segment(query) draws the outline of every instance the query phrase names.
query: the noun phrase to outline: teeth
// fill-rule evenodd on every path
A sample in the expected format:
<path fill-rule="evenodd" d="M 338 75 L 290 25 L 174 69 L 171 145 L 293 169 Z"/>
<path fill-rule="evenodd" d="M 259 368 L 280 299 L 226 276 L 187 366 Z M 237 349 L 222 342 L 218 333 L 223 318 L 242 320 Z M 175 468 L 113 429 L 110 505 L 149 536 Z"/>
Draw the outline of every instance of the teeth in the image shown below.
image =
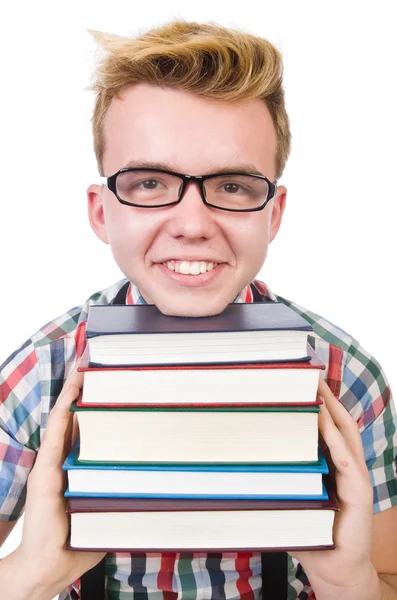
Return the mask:
<path fill-rule="evenodd" d="M 201 267 L 199 262 L 192 262 L 190 266 L 190 274 L 195 275 L 196 275 L 200 274 L 201 270 Z"/>
<path fill-rule="evenodd" d="M 182 261 L 180 264 L 180 273 L 185 274 L 189 274 L 190 272 L 190 263 L 187 261 Z"/>
<path fill-rule="evenodd" d="M 197 275 L 202 274 L 213 269 L 217 264 L 213 262 L 197 261 L 180 261 L 172 260 L 162 264 L 169 269 L 173 271 L 187 275 Z"/>

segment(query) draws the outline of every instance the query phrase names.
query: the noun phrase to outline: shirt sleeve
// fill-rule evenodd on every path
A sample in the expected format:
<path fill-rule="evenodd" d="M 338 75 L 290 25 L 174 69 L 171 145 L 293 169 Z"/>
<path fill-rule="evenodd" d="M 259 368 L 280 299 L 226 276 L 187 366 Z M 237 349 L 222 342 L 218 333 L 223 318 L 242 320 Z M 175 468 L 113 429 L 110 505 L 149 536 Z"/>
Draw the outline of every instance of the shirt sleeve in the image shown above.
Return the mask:
<path fill-rule="evenodd" d="M 26 486 L 28 475 L 33 466 L 40 441 L 41 403 L 41 384 L 37 359 L 32 341 L 28 340 L 25 344 L 9 357 L 0 368 L 0 520 L 11 521 L 17 520 L 23 511 L 26 498 Z"/>
<path fill-rule="evenodd" d="M 397 423 L 396 410 L 389 384 L 385 374 L 376 359 L 364 350 L 357 341 L 353 340 L 347 353 L 342 375 L 342 380 L 340 400 L 357 421 L 359 426 L 365 453 L 365 458 L 372 482 L 374 494 L 374 514 L 397 505 L 397 477 L 396 473 L 397 457 Z"/>

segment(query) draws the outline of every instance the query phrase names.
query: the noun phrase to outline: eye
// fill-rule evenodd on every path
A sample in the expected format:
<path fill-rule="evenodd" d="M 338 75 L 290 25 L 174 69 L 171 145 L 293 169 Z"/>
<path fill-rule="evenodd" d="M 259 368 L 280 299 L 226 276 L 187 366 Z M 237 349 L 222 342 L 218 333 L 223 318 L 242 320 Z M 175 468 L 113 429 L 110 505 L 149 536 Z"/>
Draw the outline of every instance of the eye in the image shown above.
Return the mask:
<path fill-rule="evenodd" d="M 227 193 L 234 194 L 241 190 L 242 188 L 242 186 L 238 184 L 234 183 L 226 183 L 222 185 L 224 189 Z"/>
<path fill-rule="evenodd" d="M 241 182 L 232 180 L 230 181 L 223 181 L 218 184 L 215 189 L 215 193 L 220 194 L 239 196 L 246 196 L 252 194 L 252 191 L 249 185 L 244 185 L 246 184 Z"/>
<path fill-rule="evenodd" d="M 150 190 L 157 189 L 157 188 L 160 184 L 160 182 L 154 179 L 149 179 L 144 181 L 136 183 L 134 187 L 142 187 L 143 189 Z"/>

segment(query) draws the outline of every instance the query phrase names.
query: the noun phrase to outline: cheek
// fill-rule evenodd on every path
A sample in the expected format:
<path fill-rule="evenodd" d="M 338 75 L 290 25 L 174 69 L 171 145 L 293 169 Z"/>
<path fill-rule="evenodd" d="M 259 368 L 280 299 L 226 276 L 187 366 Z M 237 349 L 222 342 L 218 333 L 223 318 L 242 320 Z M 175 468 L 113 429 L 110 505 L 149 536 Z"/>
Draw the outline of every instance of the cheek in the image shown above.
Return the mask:
<path fill-rule="evenodd" d="M 105 218 L 109 243 L 113 254 L 117 262 L 125 254 L 134 253 L 134 249 L 138 247 L 139 241 L 138 237 L 139 231 L 139 227 L 137 227 L 137 220 L 132 216 L 129 207 L 119 206 L 113 206 L 105 212 Z"/>
<path fill-rule="evenodd" d="M 238 216 L 242 217 L 239 222 L 233 223 L 233 227 L 229 227 L 229 240 L 239 261 L 247 262 L 258 264 L 262 262 L 266 255 L 269 242 L 269 232 L 270 220 L 267 213 L 259 212 Z"/>
<path fill-rule="evenodd" d="M 109 212 L 106 216 L 106 220 L 109 242 L 115 258 L 121 260 L 127 256 L 129 260 L 132 257 L 144 256 L 157 234 L 159 225 L 153 217 L 153 215 L 147 215 L 143 214 L 137 209 L 121 206 Z"/>

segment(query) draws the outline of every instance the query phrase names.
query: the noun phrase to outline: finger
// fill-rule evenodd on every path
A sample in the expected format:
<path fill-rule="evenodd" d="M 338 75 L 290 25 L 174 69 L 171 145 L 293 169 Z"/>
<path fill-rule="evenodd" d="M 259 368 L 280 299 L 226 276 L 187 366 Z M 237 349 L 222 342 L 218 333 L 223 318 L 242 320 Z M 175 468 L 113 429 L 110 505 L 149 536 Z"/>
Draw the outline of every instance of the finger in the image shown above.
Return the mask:
<path fill-rule="evenodd" d="M 333 464 L 337 472 L 344 477 L 349 476 L 356 475 L 358 471 L 362 470 L 348 443 L 334 422 L 325 402 L 321 408 L 318 424 L 319 426 L 319 431 L 326 443 Z"/>
<path fill-rule="evenodd" d="M 332 463 L 328 463 L 330 468 L 330 484 L 335 490 L 340 501 L 346 506 L 360 506 L 372 511 L 373 497 L 373 491 L 370 476 L 365 464 L 361 464 L 352 452 L 349 446 L 341 433 L 336 426 L 325 404 L 319 418 L 319 430 L 327 443 Z"/>
<path fill-rule="evenodd" d="M 345 439 L 354 455 L 361 464 L 365 465 L 365 459 L 363 446 L 357 423 L 348 411 L 334 395 L 324 380 L 320 379 L 318 389 L 318 393 L 320 398 L 323 402 L 328 410 L 335 424 Z"/>
<path fill-rule="evenodd" d="M 71 402 L 76 399 L 75 395 L 70 401 L 70 394 L 66 394 L 71 386 L 78 389 L 77 397 L 78 396 L 83 385 L 84 377 L 84 373 L 77 371 L 77 367 L 75 367 L 70 374 L 64 383 L 62 390 L 53 408 L 50 413 L 47 425 L 47 429 L 43 436 L 42 441 L 46 439 L 47 435 L 47 431 L 51 425 L 52 421 L 55 420 L 63 419 L 70 416 L 69 411 Z M 67 410 L 64 409 L 66 405 Z"/>
<path fill-rule="evenodd" d="M 77 366 L 76 365 L 65 381 L 61 394 L 66 387 L 71 384 L 77 386 L 80 390 L 83 386 L 84 378 L 84 373 L 77 370 Z"/>
<path fill-rule="evenodd" d="M 71 444 L 74 445 L 79 436 L 79 427 L 77 415 L 75 412 L 73 415 L 72 435 L 72 439 Z"/>
<path fill-rule="evenodd" d="M 335 468 L 331 456 L 330 451 L 319 429 L 319 444 L 324 458 L 327 464 L 328 468 L 328 472 L 327 477 L 328 481 L 333 483 L 335 479 Z M 321 421 L 319 419 L 319 428 Z M 335 489 L 335 485 L 333 485 L 333 489 Z"/>
<path fill-rule="evenodd" d="M 63 390 L 51 412 L 46 429 L 37 458 L 36 463 L 48 467 L 58 466 L 64 459 L 71 445 L 73 422 L 72 414 L 69 409 L 72 403 L 78 396 L 80 392 L 79 388 L 73 384 L 68 384 Z"/>

